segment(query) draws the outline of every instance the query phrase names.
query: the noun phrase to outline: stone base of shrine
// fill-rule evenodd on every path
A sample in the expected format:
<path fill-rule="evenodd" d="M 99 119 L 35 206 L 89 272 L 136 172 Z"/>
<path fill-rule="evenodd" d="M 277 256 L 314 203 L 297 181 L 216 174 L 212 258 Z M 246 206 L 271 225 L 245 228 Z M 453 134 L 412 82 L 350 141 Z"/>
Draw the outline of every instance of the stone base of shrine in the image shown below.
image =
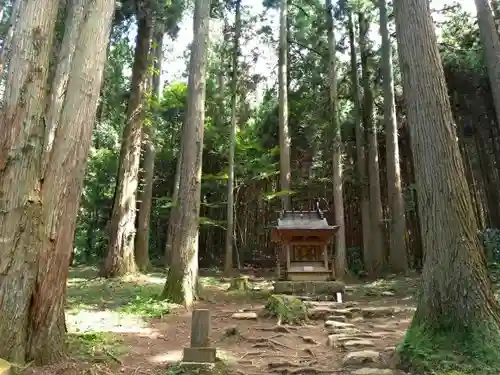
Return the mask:
<path fill-rule="evenodd" d="M 276 281 L 274 287 L 274 294 L 284 294 L 306 296 L 332 296 L 334 299 L 338 293 L 344 293 L 345 289 L 345 283 L 338 281 Z"/>

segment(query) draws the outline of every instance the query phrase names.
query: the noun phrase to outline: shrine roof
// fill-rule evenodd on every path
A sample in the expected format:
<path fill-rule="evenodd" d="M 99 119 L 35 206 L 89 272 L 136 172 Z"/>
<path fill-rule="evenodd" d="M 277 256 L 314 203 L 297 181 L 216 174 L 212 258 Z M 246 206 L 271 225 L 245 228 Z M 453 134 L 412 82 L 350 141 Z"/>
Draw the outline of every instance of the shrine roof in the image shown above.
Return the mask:
<path fill-rule="evenodd" d="M 329 229 L 333 229 L 334 227 L 329 225 L 326 219 L 323 215 L 321 211 L 312 210 L 314 211 L 282 211 L 279 218 L 278 217 L 277 229 L 301 229 L 312 230 Z"/>

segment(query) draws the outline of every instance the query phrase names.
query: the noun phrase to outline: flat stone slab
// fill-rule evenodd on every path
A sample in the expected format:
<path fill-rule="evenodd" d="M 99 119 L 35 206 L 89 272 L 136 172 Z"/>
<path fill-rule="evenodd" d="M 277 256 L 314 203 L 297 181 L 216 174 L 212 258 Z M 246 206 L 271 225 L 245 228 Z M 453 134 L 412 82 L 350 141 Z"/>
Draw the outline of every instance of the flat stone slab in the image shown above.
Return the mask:
<path fill-rule="evenodd" d="M 361 365 L 369 363 L 376 363 L 380 358 L 380 353 L 372 350 L 363 350 L 361 351 L 356 351 L 347 353 L 343 360 L 343 364 L 347 366 L 354 365 Z"/>
<path fill-rule="evenodd" d="M 216 348 L 184 348 L 182 363 L 216 363 Z"/>
<path fill-rule="evenodd" d="M 375 345 L 371 340 L 363 339 L 353 339 L 351 340 L 347 340 L 342 343 L 342 346 L 347 349 L 355 348 L 370 347 L 374 347 Z"/>
<path fill-rule="evenodd" d="M 378 318 L 389 317 L 402 314 L 411 314 L 415 312 L 416 308 L 408 306 L 404 307 L 397 306 L 399 307 L 386 306 L 388 307 L 382 306 L 384 307 L 365 307 L 361 309 L 360 314 L 365 318 Z"/>
<path fill-rule="evenodd" d="M 387 369 L 369 368 L 362 368 L 355 370 L 350 373 L 352 375 L 391 375 L 395 374 L 395 371 L 391 369 Z"/>
<path fill-rule="evenodd" d="M 332 320 L 327 320 L 324 324 L 325 328 L 335 328 L 339 329 L 348 328 L 355 328 L 355 326 L 353 324 L 349 323 Z"/>
<path fill-rule="evenodd" d="M 232 316 L 233 319 L 244 320 L 257 320 L 258 318 L 258 314 L 255 312 L 236 312 L 238 313 L 234 313 Z"/>
<path fill-rule="evenodd" d="M 334 296 L 338 293 L 343 293 L 345 290 L 345 283 L 338 281 L 276 281 L 274 287 L 274 294 L 288 294 L 304 296 L 311 295 L 325 295 Z"/>

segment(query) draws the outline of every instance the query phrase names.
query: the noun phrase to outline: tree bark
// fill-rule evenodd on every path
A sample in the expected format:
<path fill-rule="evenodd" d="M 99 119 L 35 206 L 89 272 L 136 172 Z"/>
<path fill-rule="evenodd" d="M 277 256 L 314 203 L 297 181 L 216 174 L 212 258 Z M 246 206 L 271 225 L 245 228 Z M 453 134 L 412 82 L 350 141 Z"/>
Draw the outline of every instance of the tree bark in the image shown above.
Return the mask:
<path fill-rule="evenodd" d="M 360 201 L 361 211 L 362 233 L 363 258 L 366 271 L 370 274 L 374 274 L 373 267 L 373 257 L 370 248 L 370 224 L 369 195 L 366 166 L 365 143 L 365 132 L 361 118 L 361 112 L 357 58 L 355 41 L 354 24 L 352 17 L 352 11 L 348 10 L 348 29 L 350 48 L 352 92 L 354 107 L 355 136 L 356 140 L 356 164 L 361 194 Z"/>
<path fill-rule="evenodd" d="M 142 132 L 143 154 L 143 182 L 144 180 L 142 191 L 138 193 L 140 202 L 137 223 L 137 235 L 135 239 L 135 261 L 140 271 L 144 272 L 149 270 L 151 266 L 149 255 L 150 220 L 152 203 L 152 196 L 154 180 L 155 152 L 154 142 L 152 138 L 152 129 L 148 126 L 143 126 Z"/>
<path fill-rule="evenodd" d="M 382 227 L 383 214 L 381 197 L 380 182 L 380 172 L 378 160 L 377 125 L 373 115 L 374 111 L 373 91 L 372 90 L 372 71 L 370 66 L 368 42 L 369 22 L 363 13 L 359 13 L 358 16 L 360 31 L 360 48 L 362 75 L 363 96 L 362 119 L 363 127 L 367 135 L 367 143 L 368 149 L 366 166 L 368 170 L 370 217 L 371 249 L 372 255 L 371 259 L 370 272 L 371 276 L 380 276 L 385 266 L 384 241 Z"/>
<path fill-rule="evenodd" d="M 279 48 L 278 74 L 279 96 L 279 130 L 280 152 L 280 189 L 283 193 L 282 198 L 282 208 L 286 210 L 291 209 L 290 189 L 291 181 L 290 153 L 291 139 L 289 132 L 288 117 L 288 31 L 287 25 L 288 17 L 288 0 L 280 0 L 280 25 Z"/>
<path fill-rule="evenodd" d="M 384 113 L 386 152 L 387 187 L 390 217 L 390 236 L 389 263 L 390 269 L 394 272 L 405 272 L 408 268 L 408 259 L 405 240 L 406 228 L 405 209 L 401 178 L 399 149 L 398 138 L 398 128 L 396 114 L 393 69 L 391 40 L 389 35 L 387 7 L 386 0 L 379 0 L 380 26 L 380 33 L 382 41 L 381 50 L 381 66 L 383 81 L 384 105 Z"/>
<path fill-rule="evenodd" d="M 142 4 L 138 9 L 138 26 L 134 62 L 132 70 L 131 88 L 129 100 L 127 106 L 127 118 L 123 134 L 112 215 L 111 216 L 109 236 L 108 253 L 100 272 L 102 277 L 117 277 L 137 271 L 134 256 L 134 246 L 136 230 L 136 197 L 139 177 L 140 155 L 142 136 L 142 123 L 144 119 L 145 109 L 147 102 L 145 95 L 149 82 L 149 74 L 148 70 L 149 60 L 150 41 L 152 30 L 152 19 L 146 4 Z"/>
<path fill-rule="evenodd" d="M 62 107 L 45 96 L 51 47 L 58 2 L 22 2 L 13 38 L 11 59 L 6 83 L 5 110 L 2 117 L 4 131 L 0 136 L 0 193 L 4 198 L 1 203 L 0 234 L 1 272 L 3 276 L 0 282 L 0 314 L 11 318 L 0 325 L 0 357 L 18 363 L 33 361 L 39 364 L 48 364 L 61 359 L 65 345 L 64 310 L 69 261 L 71 256 L 77 211 L 83 184 L 83 180 L 106 56 L 106 48 L 115 3 L 109 0 L 86 1 L 77 36 L 69 31 L 79 22 L 72 19 L 77 10 L 68 13 L 63 49 L 57 61 L 62 65 L 68 50 L 72 55 L 71 69 L 67 71 L 66 89 Z M 45 137 L 44 110 L 47 104 L 48 99 L 48 113 L 59 113 L 51 148 L 45 147 L 50 142 Z M 55 80 L 51 90 L 59 89 L 59 81 Z M 49 158 L 44 171 L 42 168 L 45 155 Z M 88 47 L 73 49 L 68 43 Z M 69 5 L 76 8 L 79 3 L 75 2 Z"/>
<path fill-rule="evenodd" d="M 150 222 L 152 203 L 152 197 L 154 181 L 155 158 L 156 154 L 153 136 L 153 129 L 149 126 L 143 126 L 142 131 L 142 139 L 143 157 L 142 164 L 144 172 L 143 177 L 143 185 L 142 190 L 139 194 L 139 211 L 137 221 L 137 234 L 135 240 L 135 260 L 138 267 L 143 272 L 149 270 L 151 266 L 149 254 Z M 151 49 L 151 54 L 153 58 L 153 72 L 151 75 L 151 86 L 153 98 L 159 103 L 162 91 L 161 86 L 161 77 L 163 53 L 163 46 L 164 26 L 158 23 L 153 34 L 153 46 Z"/>
<path fill-rule="evenodd" d="M 421 293 L 411 326 L 400 349 L 401 358 L 419 373 L 430 373 L 421 361 L 423 352 L 429 351 L 432 368 L 440 368 L 442 364 L 488 365 L 484 350 L 496 360 L 500 351 L 500 313 L 487 274 L 486 265 L 477 234 L 478 229 L 457 141 L 443 69 L 428 0 L 423 0 L 395 1 L 396 31 L 410 133 L 411 145 L 414 159 L 420 221 L 425 258 L 421 280 Z M 448 353 L 455 353 L 460 360 L 455 361 L 449 357 Z M 479 369 L 473 369 L 471 373 L 484 373 Z M 495 369 L 492 373 L 498 372 L 498 363 Z M 444 356 L 440 351 L 449 351 Z"/>
<path fill-rule="evenodd" d="M 152 53 L 154 60 L 153 62 L 154 74 L 152 74 L 152 86 L 153 94 L 157 99 L 161 99 L 163 90 L 162 79 L 161 81 L 162 68 L 162 64 L 164 56 L 163 45 L 163 40 L 165 33 L 165 26 L 162 24 L 157 24 L 154 31 L 153 36 L 153 40 L 154 46 L 152 49 Z"/>
<path fill-rule="evenodd" d="M 335 275 L 337 279 L 343 279 L 345 275 L 347 267 L 345 232 L 343 189 L 343 183 L 342 176 L 343 172 L 341 126 L 338 119 L 337 102 L 338 98 L 337 91 L 337 76 L 336 43 L 334 29 L 333 6 L 331 0 L 325 0 L 327 32 L 329 55 L 329 88 L 330 110 L 331 123 L 333 134 L 332 166 L 333 170 L 332 176 L 333 186 L 334 216 L 335 224 L 340 226 L 335 238 Z"/>
<path fill-rule="evenodd" d="M 497 119 L 497 124 L 500 128 L 500 40 L 491 8 L 488 0 L 475 0 L 477 11 L 477 15 L 481 41 L 483 45 L 486 66 L 488 71 L 488 75 Z"/>
<path fill-rule="evenodd" d="M 233 268 L 233 244 L 235 228 L 234 227 L 234 208 L 235 158 L 236 134 L 238 110 L 237 106 L 238 72 L 239 43 L 241 32 L 241 0 L 235 0 L 235 29 L 232 62 L 233 67 L 231 84 L 231 120 L 229 140 L 230 142 L 229 150 L 228 173 L 228 187 L 227 210 L 227 223 L 225 243 L 225 256 L 224 271 L 226 275 L 231 276 Z"/>
<path fill-rule="evenodd" d="M 180 173 L 181 177 L 179 187 L 179 205 L 173 208 L 177 211 L 178 230 L 174 234 L 172 245 L 172 263 L 168 273 L 163 296 L 173 302 L 182 304 L 187 308 L 191 308 L 197 296 L 198 264 L 198 242 L 202 167 L 203 135 L 204 131 L 205 79 L 207 60 L 207 46 L 209 38 L 209 25 L 210 3 L 203 0 L 196 0 L 194 12 L 193 32 L 194 36 L 191 51 L 188 87 L 188 99 L 186 119 L 183 129 L 181 147 L 182 152 Z"/>
<path fill-rule="evenodd" d="M 172 261 L 172 245 L 175 234 L 179 228 L 178 215 L 178 205 L 180 178 L 181 174 L 182 160 L 182 143 L 177 159 L 176 168 L 176 172 L 174 178 L 174 183 L 172 195 L 172 204 L 170 213 L 169 218 L 167 230 L 167 239 L 165 247 L 165 266 L 170 268 Z M 185 125 L 183 124 L 181 132 L 181 138 L 183 130 Z"/>

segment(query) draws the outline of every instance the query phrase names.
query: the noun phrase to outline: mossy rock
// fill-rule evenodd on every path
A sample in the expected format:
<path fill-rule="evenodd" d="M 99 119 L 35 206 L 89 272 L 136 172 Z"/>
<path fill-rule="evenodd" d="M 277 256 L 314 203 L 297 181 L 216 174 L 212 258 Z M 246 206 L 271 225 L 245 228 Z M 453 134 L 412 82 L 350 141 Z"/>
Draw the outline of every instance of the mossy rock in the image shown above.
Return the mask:
<path fill-rule="evenodd" d="M 265 312 L 267 316 L 276 317 L 279 323 L 299 324 L 300 323 L 307 320 L 308 314 L 308 307 L 302 300 L 294 296 L 274 294 L 270 296 L 265 306 Z"/>

